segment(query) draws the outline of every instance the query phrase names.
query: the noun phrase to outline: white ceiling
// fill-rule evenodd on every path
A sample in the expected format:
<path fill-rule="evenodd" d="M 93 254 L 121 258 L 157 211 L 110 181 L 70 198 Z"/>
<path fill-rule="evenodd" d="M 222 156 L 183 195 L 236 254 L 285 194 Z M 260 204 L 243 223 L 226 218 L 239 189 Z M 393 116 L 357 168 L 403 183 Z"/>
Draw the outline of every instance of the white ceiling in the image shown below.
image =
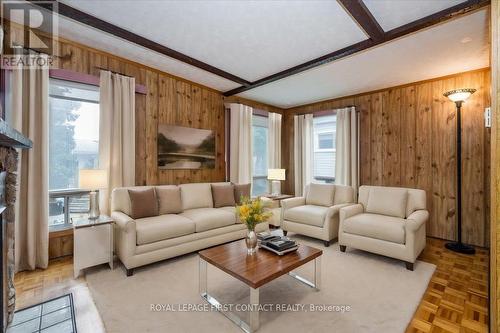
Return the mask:
<path fill-rule="evenodd" d="M 276 106 L 287 108 L 333 98 L 355 94 L 427 79 L 489 66 L 488 8 L 472 14 L 371 49 L 357 54 L 245 92 L 238 95 Z"/>
<path fill-rule="evenodd" d="M 329 53 L 368 38 L 362 30 L 336 1 L 231 1 L 223 0 L 203 1 L 117 0 L 99 1 L 61 0 L 71 6 L 247 80 L 253 81 Z M 487 8 L 477 12 L 386 44 L 240 94 L 245 97 L 278 106 L 287 107 L 323 100 L 488 66 L 488 21 Z M 81 24 L 61 17 L 59 27 L 61 36 L 147 65 L 221 91 L 237 88 L 239 84 Z M 363 0 L 385 31 L 389 30 L 457 4 L 465 0 Z M 472 38 L 469 43 L 460 43 L 465 38 Z"/>
<path fill-rule="evenodd" d="M 336 1 L 143 1 L 101 1 L 98 6 L 96 1 L 66 0 L 69 5 L 147 38 L 247 80 L 254 81 L 264 77 L 368 38 L 365 34 Z"/>
<path fill-rule="evenodd" d="M 405 24 L 422 18 L 445 9 L 456 5 L 467 0 L 420 0 L 416 1 L 408 0 L 362 0 L 380 25 L 385 31 L 391 30 Z"/>

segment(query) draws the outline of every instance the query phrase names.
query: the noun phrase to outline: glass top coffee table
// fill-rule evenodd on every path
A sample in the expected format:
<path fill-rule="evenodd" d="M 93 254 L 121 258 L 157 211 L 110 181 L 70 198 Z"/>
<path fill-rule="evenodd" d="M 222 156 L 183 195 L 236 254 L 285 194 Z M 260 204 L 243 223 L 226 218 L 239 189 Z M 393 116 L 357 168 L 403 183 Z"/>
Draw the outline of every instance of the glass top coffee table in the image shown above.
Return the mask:
<path fill-rule="evenodd" d="M 232 312 L 218 310 L 246 332 L 255 332 L 259 327 L 259 288 L 281 276 L 287 274 L 315 289 L 320 290 L 321 268 L 321 260 L 322 250 L 304 245 L 300 245 L 297 251 L 280 256 L 260 248 L 253 256 L 247 256 L 247 250 L 244 239 L 211 248 L 199 252 L 199 291 L 203 299 L 218 309 L 222 309 L 221 303 L 207 292 L 207 262 L 248 285 L 250 290 L 250 320 L 248 324 Z M 314 261 L 314 281 L 309 281 L 293 272 L 293 270 L 311 261 Z"/>

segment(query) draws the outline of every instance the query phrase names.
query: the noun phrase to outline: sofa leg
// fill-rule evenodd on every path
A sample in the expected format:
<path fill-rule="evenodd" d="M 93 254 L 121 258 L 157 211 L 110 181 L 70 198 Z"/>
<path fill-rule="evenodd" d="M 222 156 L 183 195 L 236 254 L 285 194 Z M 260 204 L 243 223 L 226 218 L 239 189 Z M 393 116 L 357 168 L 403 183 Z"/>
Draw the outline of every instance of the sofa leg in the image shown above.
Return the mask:
<path fill-rule="evenodd" d="M 414 263 L 409 262 L 405 262 L 406 266 L 406 269 L 412 271 L 414 270 Z"/>
<path fill-rule="evenodd" d="M 341 252 L 345 252 L 346 250 L 346 246 L 344 245 L 340 245 L 340 250 Z"/>
<path fill-rule="evenodd" d="M 283 231 L 283 235 L 286 236 L 287 236 L 288 231 L 284 230 Z"/>
<path fill-rule="evenodd" d="M 325 247 L 329 247 L 330 245 L 330 241 L 324 241 L 324 245 Z"/>
<path fill-rule="evenodd" d="M 126 276 L 128 277 L 133 276 L 134 272 L 134 271 L 133 267 L 132 269 L 126 269 Z"/>

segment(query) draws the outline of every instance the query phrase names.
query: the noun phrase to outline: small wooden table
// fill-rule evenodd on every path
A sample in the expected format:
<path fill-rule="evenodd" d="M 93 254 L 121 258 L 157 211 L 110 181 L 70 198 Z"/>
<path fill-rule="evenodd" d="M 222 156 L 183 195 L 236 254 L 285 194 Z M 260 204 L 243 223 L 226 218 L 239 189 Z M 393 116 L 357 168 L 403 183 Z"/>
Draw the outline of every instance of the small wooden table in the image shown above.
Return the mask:
<path fill-rule="evenodd" d="M 321 272 L 321 260 L 322 250 L 303 245 L 299 246 L 298 250 L 282 256 L 260 249 L 252 256 L 247 256 L 247 250 L 244 239 L 211 248 L 199 252 L 199 290 L 201 297 L 216 308 L 245 332 L 255 332 L 259 327 L 259 288 L 269 282 L 283 275 L 288 274 L 303 283 L 317 290 L 320 290 Z M 251 305 L 250 322 L 246 323 L 234 314 L 230 312 L 221 311 L 221 303 L 207 293 L 207 262 L 245 283 L 250 287 L 250 301 Z M 309 281 L 292 271 L 310 261 L 314 261 L 314 282 Z"/>
<path fill-rule="evenodd" d="M 268 220 L 269 226 L 275 227 L 277 228 L 281 226 L 281 219 L 282 221 L 281 214 L 282 214 L 281 207 L 281 201 L 285 199 L 293 198 L 295 196 L 291 195 L 285 194 L 276 195 L 266 194 L 267 195 L 262 195 L 261 197 L 271 201 L 271 202 L 272 203 L 267 205 L 266 209 L 272 213 L 272 217 Z"/>

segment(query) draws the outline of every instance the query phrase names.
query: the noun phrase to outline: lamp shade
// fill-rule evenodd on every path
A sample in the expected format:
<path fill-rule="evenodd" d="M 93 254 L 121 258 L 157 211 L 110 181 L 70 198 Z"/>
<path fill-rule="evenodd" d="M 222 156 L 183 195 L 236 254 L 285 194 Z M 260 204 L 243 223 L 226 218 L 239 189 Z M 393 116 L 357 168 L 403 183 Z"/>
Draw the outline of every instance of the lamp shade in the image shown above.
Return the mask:
<path fill-rule="evenodd" d="M 79 188 L 93 190 L 104 189 L 108 187 L 108 179 L 106 170 L 100 169 L 79 169 Z"/>
<path fill-rule="evenodd" d="M 449 91 L 445 93 L 444 92 L 444 96 L 449 98 L 451 101 L 456 102 L 463 102 L 467 100 L 476 90 L 476 89 L 465 88 L 463 89 L 458 89 Z"/>
<path fill-rule="evenodd" d="M 285 180 L 285 169 L 268 169 L 268 175 L 267 179 L 270 180 Z"/>

